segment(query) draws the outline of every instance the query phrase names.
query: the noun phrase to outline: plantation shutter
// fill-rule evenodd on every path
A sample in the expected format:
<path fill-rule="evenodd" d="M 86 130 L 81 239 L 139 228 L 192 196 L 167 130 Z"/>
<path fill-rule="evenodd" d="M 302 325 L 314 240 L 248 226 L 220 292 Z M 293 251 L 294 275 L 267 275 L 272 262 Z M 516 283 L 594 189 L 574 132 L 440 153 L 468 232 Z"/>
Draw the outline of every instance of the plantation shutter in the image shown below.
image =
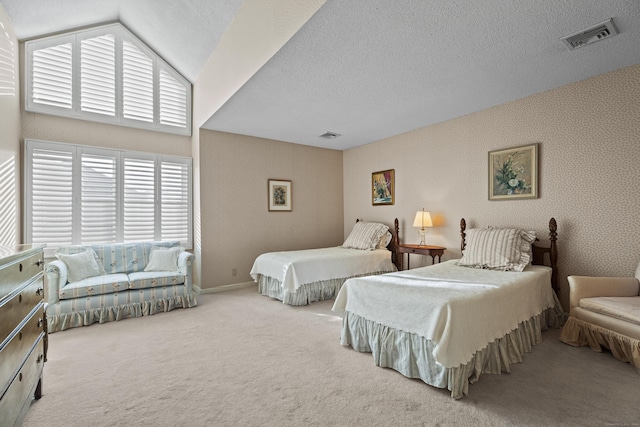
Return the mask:
<path fill-rule="evenodd" d="M 192 158 L 116 150 L 26 139 L 25 144 L 25 241 L 46 244 L 47 256 L 51 256 L 57 247 L 70 245 L 159 240 L 178 240 L 186 247 L 192 247 Z"/>
<path fill-rule="evenodd" d="M 182 242 L 186 242 L 190 241 L 190 200 L 189 196 L 190 180 L 190 170 L 189 165 L 183 162 L 167 161 L 163 160 L 161 163 L 161 223 L 161 235 L 163 240 L 178 240 Z"/>
<path fill-rule="evenodd" d="M 58 45 L 36 50 L 33 52 L 32 69 L 32 74 L 26 78 L 32 78 L 32 94 L 31 101 L 36 104 L 40 104 L 59 108 L 72 109 L 73 82 L 72 77 L 72 42 Z"/>
<path fill-rule="evenodd" d="M 52 246 L 72 245 L 73 225 L 73 149 L 66 150 L 34 148 L 30 153 L 31 175 L 26 179 L 30 180 L 30 214 L 28 215 L 29 229 L 28 241 L 35 244 L 46 244 Z"/>
<path fill-rule="evenodd" d="M 153 72 L 153 60 L 150 58 L 131 42 L 124 40 L 123 43 L 123 117 L 126 119 L 148 122 L 152 123 L 154 121 Z"/>
<path fill-rule="evenodd" d="M 80 45 L 80 107 L 82 111 L 115 117 L 116 97 L 115 41 L 114 34 L 107 34 L 102 36 L 81 40 Z"/>
<path fill-rule="evenodd" d="M 117 241 L 117 159 L 112 155 L 100 155 L 83 152 L 81 156 L 81 172 L 80 235 L 81 243 L 112 243 Z"/>
<path fill-rule="evenodd" d="M 15 63 L 16 52 L 12 41 L 4 27 L 4 26 L 0 21 L 0 96 L 16 96 L 16 86 Z"/>
<path fill-rule="evenodd" d="M 164 70 L 160 70 L 160 89 L 159 93 L 160 101 L 160 124 L 184 128 L 187 127 L 187 112 L 186 108 L 187 102 L 187 95 L 185 86 L 179 82 Z"/>
<path fill-rule="evenodd" d="M 155 203 L 156 197 L 155 174 L 155 162 L 152 158 L 150 159 L 131 157 L 124 157 L 124 164 L 124 242 L 136 241 L 155 240 Z"/>

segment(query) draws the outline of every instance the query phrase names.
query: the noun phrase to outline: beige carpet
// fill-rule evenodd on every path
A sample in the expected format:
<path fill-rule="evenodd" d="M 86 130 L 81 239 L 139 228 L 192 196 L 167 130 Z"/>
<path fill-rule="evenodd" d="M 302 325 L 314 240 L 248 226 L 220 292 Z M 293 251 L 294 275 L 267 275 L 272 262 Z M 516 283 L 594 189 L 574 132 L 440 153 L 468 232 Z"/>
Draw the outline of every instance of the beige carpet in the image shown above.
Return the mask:
<path fill-rule="evenodd" d="M 33 403 L 24 423 L 25 427 L 102 426 L 427 426 L 538 426 L 561 425 L 589 426 L 640 425 L 640 375 L 629 365 L 616 361 L 607 353 L 599 354 L 586 348 L 573 348 L 558 342 L 558 329 L 543 333 L 544 341 L 526 356 L 524 363 L 513 365 L 511 374 L 484 376 L 470 388 L 470 395 L 460 400 L 452 400 L 447 392 L 404 377 L 393 370 L 376 367 L 370 354 L 356 352 L 339 344 L 340 319 L 330 311 L 332 300 L 303 307 L 292 307 L 260 295 L 252 287 L 216 294 L 201 295 L 196 308 L 51 333 L 48 362 L 45 366 L 43 397 Z"/>

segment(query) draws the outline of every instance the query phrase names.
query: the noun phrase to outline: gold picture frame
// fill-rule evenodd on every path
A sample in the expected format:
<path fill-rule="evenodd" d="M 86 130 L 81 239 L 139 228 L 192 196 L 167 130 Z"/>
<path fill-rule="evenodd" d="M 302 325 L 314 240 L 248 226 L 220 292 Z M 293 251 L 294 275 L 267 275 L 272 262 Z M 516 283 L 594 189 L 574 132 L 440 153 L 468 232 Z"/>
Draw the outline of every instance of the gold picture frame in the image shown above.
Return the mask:
<path fill-rule="evenodd" d="M 395 181 L 395 172 L 393 168 L 388 170 L 380 171 L 372 173 L 372 205 L 393 205 L 395 201 L 395 195 L 394 191 Z"/>
<path fill-rule="evenodd" d="M 506 149 L 491 151 L 488 154 L 488 166 L 489 174 L 488 178 L 489 194 L 489 200 L 533 199 L 538 197 L 538 143 L 528 145 L 515 147 Z"/>
<path fill-rule="evenodd" d="M 281 212 L 292 211 L 292 184 L 291 180 L 268 179 L 268 210 L 270 211 Z"/>

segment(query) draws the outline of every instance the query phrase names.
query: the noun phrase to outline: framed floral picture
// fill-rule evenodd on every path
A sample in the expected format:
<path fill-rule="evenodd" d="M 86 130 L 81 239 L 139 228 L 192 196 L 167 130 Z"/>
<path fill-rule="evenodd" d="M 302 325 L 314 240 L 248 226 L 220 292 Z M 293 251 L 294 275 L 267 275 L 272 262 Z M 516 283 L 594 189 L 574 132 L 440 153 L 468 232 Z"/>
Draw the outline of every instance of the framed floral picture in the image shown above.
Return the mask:
<path fill-rule="evenodd" d="M 489 152 L 488 164 L 489 174 L 488 180 L 489 184 L 489 200 L 523 199 L 534 198 L 538 198 L 538 143 L 528 145 L 499 150 Z"/>
<path fill-rule="evenodd" d="M 380 171 L 372 173 L 372 205 L 394 205 L 394 169 L 389 169 L 391 170 Z"/>
<path fill-rule="evenodd" d="M 292 211 L 292 205 L 291 180 L 282 180 L 268 179 L 268 207 L 269 211 Z"/>

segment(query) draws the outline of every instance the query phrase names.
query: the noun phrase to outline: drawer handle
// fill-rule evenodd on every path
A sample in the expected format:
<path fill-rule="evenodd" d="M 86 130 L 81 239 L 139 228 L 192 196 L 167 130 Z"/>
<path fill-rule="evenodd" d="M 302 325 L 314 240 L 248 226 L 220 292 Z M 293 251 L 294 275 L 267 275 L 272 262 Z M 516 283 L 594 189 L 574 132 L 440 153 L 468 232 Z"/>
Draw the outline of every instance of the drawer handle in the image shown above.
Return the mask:
<path fill-rule="evenodd" d="M 41 318 L 39 318 L 37 323 L 37 327 L 39 328 L 43 326 L 43 319 Z"/>
<path fill-rule="evenodd" d="M 44 358 L 43 354 L 39 354 L 37 358 L 37 363 L 43 362 L 42 361 Z"/>
<path fill-rule="evenodd" d="M 35 263 L 37 267 L 39 267 L 44 264 L 44 261 L 40 259 L 37 259 L 39 260 L 35 262 L 37 263 Z"/>
<path fill-rule="evenodd" d="M 44 294 L 44 292 L 43 287 L 42 289 L 41 287 L 36 290 L 35 294 L 39 296 Z"/>

